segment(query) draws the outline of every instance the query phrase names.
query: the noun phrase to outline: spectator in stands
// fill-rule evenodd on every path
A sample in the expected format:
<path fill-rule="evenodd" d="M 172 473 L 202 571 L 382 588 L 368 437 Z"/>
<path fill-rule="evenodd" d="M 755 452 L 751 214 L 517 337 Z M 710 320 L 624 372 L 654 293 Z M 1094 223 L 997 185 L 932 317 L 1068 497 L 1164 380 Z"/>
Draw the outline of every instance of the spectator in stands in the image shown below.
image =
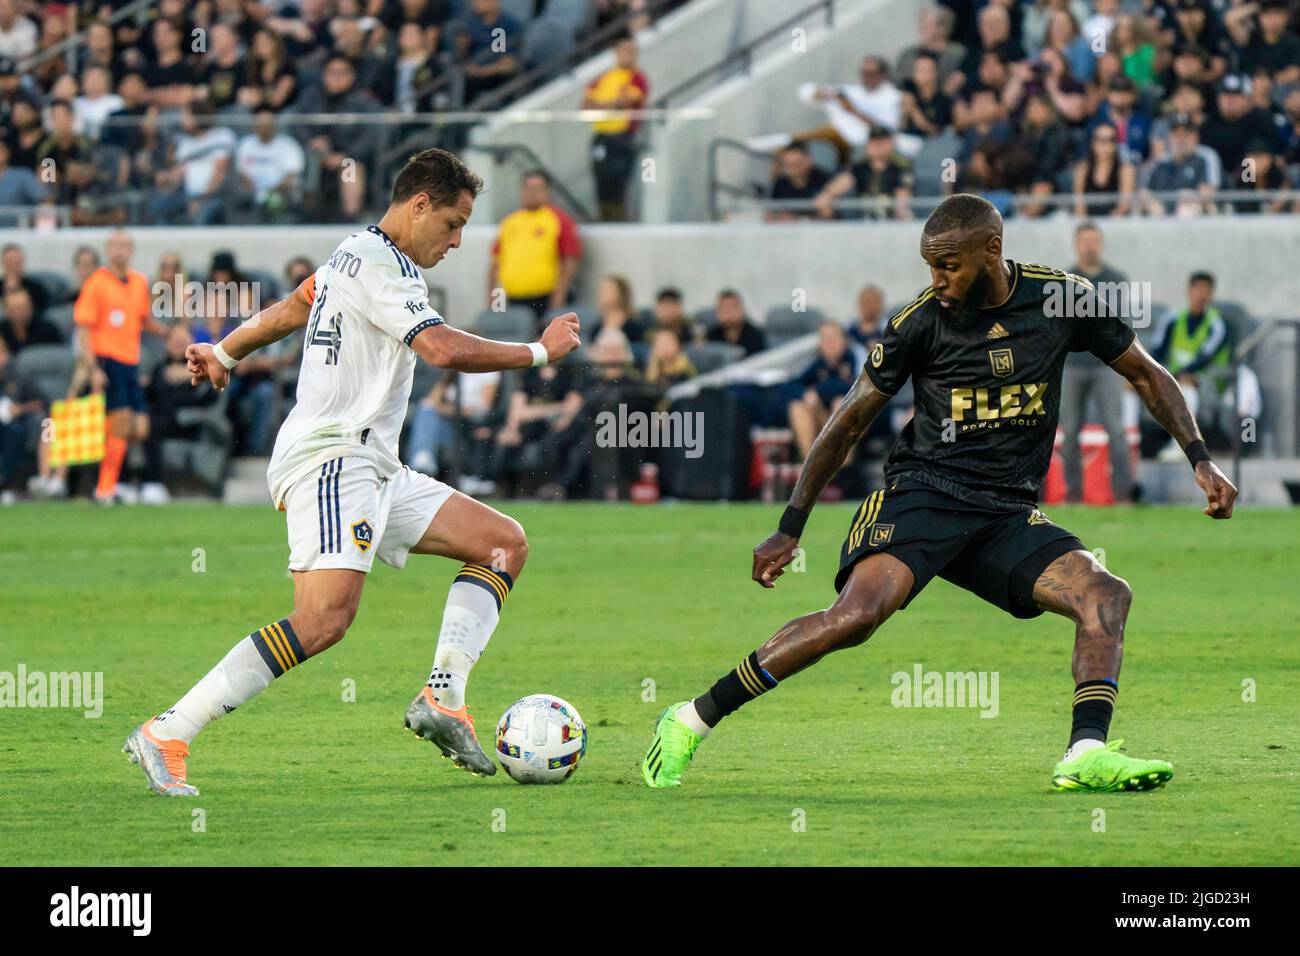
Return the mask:
<path fill-rule="evenodd" d="M 299 80 L 297 68 L 289 57 L 283 37 L 267 27 L 257 31 L 254 35 L 241 88 L 238 94 L 241 105 L 251 109 L 265 106 L 277 111 L 287 108 L 298 94 Z"/>
<path fill-rule="evenodd" d="M 883 337 L 882 326 L 885 316 L 885 300 L 882 290 L 874 284 L 867 284 L 861 289 L 857 298 L 857 314 L 847 330 L 848 339 L 858 347 L 860 357 L 866 357 L 873 345 Z"/>
<path fill-rule="evenodd" d="M 4 315 L 0 322 L 0 335 L 10 355 L 16 357 L 26 347 L 36 345 L 62 345 L 65 339 L 57 326 L 40 315 L 34 307 L 32 296 L 28 290 L 21 285 L 13 286 L 6 285 L 3 296 Z"/>
<path fill-rule="evenodd" d="M 119 486 L 119 477 L 130 444 L 147 437 L 148 421 L 140 377 L 141 331 L 165 336 L 167 329 L 153 317 L 147 277 L 129 266 L 135 245 L 129 234 L 117 229 L 106 239 L 107 266 L 96 270 L 83 285 L 73 310 L 77 328 L 78 367 L 68 397 L 74 396 L 87 381 L 95 392 L 104 392 L 108 423 L 104 457 L 100 464 L 95 499 L 104 505 L 133 497 Z"/>
<path fill-rule="evenodd" d="M 646 338 L 646 330 L 635 314 L 633 290 L 628 279 L 621 274 L 607 274 L 601 278 L 597 286 L 595 304 L 598 315 L 595 326 L 587 335 L 592 342 L 604 331 L 619 331 L 632 343 L 643 343 Z"/>
<path fill-rule="evenodd" d="M 310 259 L 304 256 L 297 256 L 285 264 L 284 272 L 286 281 L 285 290 L 294 290 L 304 281 L 316 271 L 316 264 Z"/>
<path fill-rule="evenodd" d="M 1300 39 L 1291 28 L 1291 6 L 1287 0 L 1264 0 L 1257 2 L 1240 4 L 1223 11 L 1223 26 L 1241 52 L 1241 66 L 1244 72 L 1251 74 L 1263 69 L 1280 84 L 1293 85 L 1300 81 Z"/>
<path fill-rule="evenodd" d="M 223 110 L 235 103 L 240 89 L 246 78 L 248 70 L 236 31 L 227 23 L 219 21 L 212 25 L 208 32 L 208 50 L 203 54 L 196 72 L 196 81 L 204 91 L 205 99 L 216 110 Z"/>
<path fill-rule="evenodd" d="M 111 78 L 118 75 L 127 68 L 116 52 L 112 26 L 101 20 L 96 20 L 86 26 L 86 38 L 84 47 L 76 50 L 78 72 L 84 76 L 85 70 L 95 65 L 108 70 Z"/>
<path fill-rule="evenodd" d="M 955 19 L 951 10 L 936 6 L 924 7 L 919 16 L 919 42 L 903 50 L 895 65 L 895 75 L 899 77 L 914 77 L 914 63 L 920 56 L 928 56 L 936 63 L 938 80 L 945 93 L 950 94 L 960 87 L 961 79 L 959 70 L 965 55 L 964 47 L 952 40 L 952 32 Z"/>
<path fill-rule="evenodd" d="M 48 287 L 27 274 L 25 256 L 22 246 L 16 243 L 11 242 L 4 245 L 0 252 L 0 272 L 2 272 L 2 285 L 5 292 L 15 288 L 25 290 L 30 297 L 36 317 L 41 317 L 49 306 L 53 305 Z"/>
<path fill-rule="evenodd" d="M 271 220 L 279 219 L 297 206 L 301 190 L 300 178 L 305 170 L 305 155 L 297 141 L 290 136 L 278 131 L 276 114 L 268 105 L 255 110 L 251 132 L 240 139 L 236 152 L 235 164 L 241 188 L 261 216 Z"/>
<path fill-rule="evenodd" d="M 1089 352 L 1067 353 L 1061 386 L 1060 423 L 1063 434 L 1062 456 L 1068 499 L 1075 502 L 1083 500 L 1083 470 L 1079 438 L 1090 398 L 1094 403 L 1102 425 L 1108 434 L 1112 489 L 1116 501 L 1130 501 L 1133 489 L 1128 439 L 1125 430 L 1122 410 L 1124 383 L 1112 370 Z M 1095 222 L 1085 221 L 1077 226 L 1074 233 L 1075 261 L 1069 271 L 1091 281 L 1103 302 L 1114 302 L 1127 276 L 1111 267 L 1103 259 L 1104 244 L 1101 229 Z M 1120 319 L 1131 323 L 1132 315 L 1119 315 Z"/>
<path fill-rule="evenodd" d="M 441 68 L 434 54 L 436 47 L 430 43 L 430 32 L 417 21 L 407 20 L 396 31 L 396 52 L 383 66 L 377 75 L 376 93 L 381 102 L 391 109 L 404 113 L 431 112 L 434 107 L 432 92 L 428 89 L 440 74 Z"/>
<path fill-rule="evenodd" d="M 373 29 L 378 23 L 372 18 L 363 19 L 353 16 L 339 15 L 331 23 L 330 28 L 334 38 L 333 53 L 346 57 L 352 65 L 356 75 L 357 88 L 371 90 L 375 89 L 377 78 L 384 64 L 372 53 L 372 43 L 379 34 Z"/>
<path fill-rule="evenodd" d="M 512 395 L 504 427 L 497 433 L 494 463 L 495 482 L 500 485 L 508 481 L 513 485 L 545 481 L 543 497 L 563 497 L 575 488 L 583 468 L 582 432 L 575 422 L 583 406 L 583 398 L 571 362 L 531 368 L 525 371 L 522 382 Z"/>
<path fill-rule="evenodd" d="M 97 141 L 101 139 L 101 130 L 106 119 L 125 105 L 121 97 L 111 90 L 111 75 L 105 67 L 91 66 L 82 72 L 82 94 L 73 99 L 74 125 L 76 132 Z"/>
<path fill-rule="evenodd" d="M 1151 136 L 1151 156 L 1156 159 L 1163 158 L 1171 151 L 1172 121 L 1181 115 L 1188 117 L 1199 133 L 1206 121 L 1205 98 L 1199 87 L 1195 84 L 1180 82 L 1164 105 L 1168 112 L 1154 121 Z M 1202 143 L 1197 149 L 1197 153 L 1205 158 L 1211 184 L 1217 189 L 1221 181 L 1220 161 L 1216 152 Z"/>
<path fill-rule="evenodd" d="M 15 167 L 10 164 L 11 151 L 8 143 L 0 138 L 0 207 L 33 207 L 45 201 L 49 195 L 47 187 L 37 179 L 33 170 L 29 168 Z M 13 226 L 18 224 L 18 215 L 2 215 L 0 219 L 0 226 Z"/>
<path fill-rule="evenodd" d="M 1134 166 L 1118 155 L 1118 133 L 1115 127 L 1107 123 L 1099 123 L 1092 128 L 1087 156 L 1076 164 L 1074 177 L 1075 215 L 1079 217 L 1121 216 L 1129 214 L 1136 181 L 1136 171 Z M 1104 198 L 1089 198 L 1094 194 L 1106 194 Z"/>
<path fill-rule="evenodd" d="M 1029 192 L 1036 197 L 1052 196 L 1057 190 L 1057 176 L 1069 167 L 1071 141 L 1069 132 L 1059 119 L 1049 96 L 1042 92 L 1028 98 L 1016 143 L 1031 161 Z M 1018 214 L 1031 217 L 1041 215 L 1046 207 L 1038 203 L 1020 207 Z"/>
<path fill-rule="evenodd" d="M 1275 154 L 1275 147 L 1273 143 L 1258 138 L 1248 144 L 1240 189 L 1259 191 L 1284 190 L 1293 188 L 1295 184 L 1282 163 Z M 1262 212 L 1277 213 L 1300 211 L 1300 204 L 1283 197 L 1269 200 L 1259 199 L 1238 200 L 1231 204 L 1234 211 L 1240 213 L 1257 213 Z"/>
<path fill-rule="evenodd" d="M 910 204 L 914 189 L 915 179 L 911 162 L 896 151 L 893 133 L 884 127 L 872 127 L 863 157 L 848 169 L 836 175 L 816 197 L 815 202 L 818 215 L 826 220 L 835 216 L 834 202 L 842 197 L 847 196 L 873 200 L 864 213 L 871 218 L 911 219 Z"/>
<path fill-rule="evenodd" d="M 376 132 L 371 125 L 311 123 L 305 127 L 308 148 L 317 155 L 321 169 L 318 217 L 334 214 L 350 221 L 360 217 L 364 201 L 367 175 L 376 145 Z M 295 111 L 301 113 L 369 113 L 378 111 L 378 102 L 365 90 L 357 85 L 354 67 L 348 57 L 333 53 L 326 60 L 320 82 L 304 91 L 295 104 Z"/>
<path fill-rule="evenodd" d="M 1092 0 L 1093 10 L 1092 15 L 1084 19 L 1081 25 L 1083 36 L 1095 49 L 1100 48 L 1104 49 L 1107 41 L 1115 27 L 1120 7 L 1119 0 Z"/>
<path fill-rule="evenodd" d="M 681 291 L 674 287 L 665 287 L 658 292 L 653 309 L 654 319 L 653 331 L 664 329 L 671 331 L 676 335 L 683 347 L 700 340 L 702 332 L 684 309 Z"/>
<path fill-rule="evenodd" d="M 799 91 L 808 103 L 820 105 L 826 110 L 829 121 L 826 125 L 795 135 L 793 142 L 806 142 L 819 139 L 830 142 L 837 150 L 839 166 L 847 164 L 852 155 L 865 147 L 869 131 L 877 126 L 897 131 L 901 120 L 901 93 L 890 80 L 885 60 L 877 56 L 867 56 L 862 62 L 860 69 L 860 83 L 835 86 L 807 85 Z"/>
<path fill-rule="evenodd" d="M 582 246 L 575 223 L 569 215 L 550 202 L 550 177 L 541 169 L 525 172 L 520 184 L 520 207 L 501 221 L 493 248 L 488 278 L 488 308 L 500 309 L 504 304 L 499 300 L 502 294 L 507 303 L 523 305 L 533 310 L 539 320 L 548 312 L 561 309 L 568 303 L 571 284 L 581 258 Z"/>
<path fill-rule="evenodd" d="M 1120 156 L 1125 162 L 1140 164 L 1148 156 L 1152 117 L 1137 106 L 1138 95 L 1136 85 L 1130 77 L 1122 75 L 1116 77 L 1110 82 L 1105 102 L 1101 105 L 1089 126 L 1090 131 L 1103 123 L 1116 129 L 1120 146 Z"/>
<path fill-rule="evenodd" d="M 491 479 L 495 429 L 502 424 L 498 410 L 502 379 L 501 372 L 475 373 L 450 372 L 440 377 L 416 409 L 410 436 L 411 468 L 434 477 L 446 464 L 446 453 L 454 448 L 459 433 L 465 453 L 459 469 L 462 476 L 458 486 L 467 494 L 493 494 L 497 487 Z"/>
<path fill-rule="evenodd" d="M 187 365 L 184 351 L 193 341 L 188 323 L 181 322 L 171 326 L 166 335 L 164 356 L 147 374 L 144 392 L 149 411 L 149 425 L 144 443 L 145 465 L 140 492 L 140 503 L 158 505 L 167 503 L 170 499 L 163 462 L 162 445 L 165 440 L 195 441 L 200 435 L 200 426 L 194 423 L 184 424 L 180 421 L 182 411 L 209 407 L 218 401 L 218 395 L 207 380 L 194 387 Z"/>
<path fill-rule="evenodd" d="M 3 141 L 10 147 L 10 165 L 15 168 L 22 168 L 36 171 L 40 149 L 45 140 L 45 132 L 43 128 L 40 109 L 33 101 L 23 98 L 18 98 L 12 104 L 9 115 L 9 125 L 3 130 Z"/>
<path fill-rule="evenodd" d="M 1199 134 L 1194 120 L 1186 114 L 1179 114 L 1170 120 L 1170 149 L 1168 155 L 1157 161 L 1149 174 L 1141 203 L 1143 210 L 1149 215 L 1162 215 L 1172 207 L 1178 215 L 1193 215 L 1212 210 L 1212 197 L 1214 190 L 1209 168 L 1204 156 L 1199 153 Z M 1179 198 L 1171 202 L 1152 194 L 1178 192 Z"/>
<path fill-rule="evenodd" d="M 117 98 L 121 105 L 107 116 L 100 133 L 100 142 L 105 145 L 118 147 L 132 157 L 143 148 L 145 139 L 140 121 L 153 109 L 147 101 L 148 92 L 143 75 L 139 71 L 132 70 L 123 73 L 118 83 Z"/>
<path fill-rule="evenodd" d="M 183 107 L 191 101 L 196 80 L 195 71 L 186 57 L 184 43 L 185 35 L 183 26 L 174 20 L 163 17 L 154 22 L 151 33 L 153 51 L 151 56 L 137 66 L 142 70 L 149 92 L 150 103 L 165 108 Z"/>
<path fill-rule="evenodd" d="M 1157 326 L 1151 354 L 1178 380 L 1191 413 L 1196 416 L 1200 408 L 1201 378 L 1208 372 L 1226 370 L 1232 358 L 1227 324 L 1219 311 L 1212 303 L 1215 285 L 1214 277 L 1209 272 L 1197 271 L 1189 277 L 1187 306 L 1180 310 L 1166 314 Z M 1162 460 L 1172 460 L 1183 453 L 1176 442 L 1172 440 L 1159 455 Z"/>
<path fill-rule="evenodd" d="M 405 24 L 415 24 L 423 33 L 423 47 L 431 52 L 439 49 L 444 27 L 451 15 L 452 4 L 446 0 L 382 0 L 378 3 L 371 1 L 370 14 L 375 15 L 376 7 L 381 8 L 377 15 L 389 34 L 399 33 Z"/>
<path fill-rule="evenodd" d="M 78 246 L 74 252 L 72 261 L 73 273 L 73 286 L 79 293 L 92 274 L 100 268 L 101 262 L 99 254 L 92 246 Z"/>
<path fill-rule="evenodd" d="M 910 77 L 902 86 L 901 107 L 901 132 L 923 137 L 933 136 L 943 132 L 952 124 L 954 100 L 943 91 L 940 82 L 940 74 L 936 57 L 928 52 L 921 52 L 914 57 Z"/>
<path fill-rule="evenodd" d="M 1272 117 L 1267 111 L 1253 107 L 1250 100 L 1251 82 L 1245 75 L 1229 74 L 1220 82 L 1217 99 L 1217 117 L 1207 123 L 1201 133 L 1201 140 L 1218 152 L 1223 172 L 1224 189 L 1242 188 L 1246 147 L 1255 139 L 1276 144 L 1278 136 Z"/>
<path fill-rule="evenodd" d="M 963 144 L 960 154 L 956 157 L 959 163 L 964 166 L 980 145 L 987 142 L 1002 144 L 1011 142 L 1014 137 L 1014 130 L 1007 121 L 1006 111 L 995 88 L 981 86 L 972 91 L 965 106 L 959 106 L 957 112 L 957 124 L 960 131 Z"/>
<path fill-rule="evenodd" d="M 170 296 L 165 301 L 165 311 L 157 316 L 162 320 L 173 322 L 180 319 L 190 325 L 194 317 L 188 308 L 187 296 L 184 288 L 187 279 L 180 253 L 174 250 L 168 250 L 161 254 L 151 289 L 156 307 L 163 305 L 164 300 L 159 296 Z M 162 289 L 171 290 L 163 294 Z"/>
<path fill-rule="evenodd" d="M 645 375 L 647 383 L 667 388 L 696 376 L 697 370 L 683 349 L 683 342 L 671 328 L 661 326 L 655 328 L 651 334 L 651 347 Z"/>
<path fill-rule="evenodd" d="M 29 383 L 19 381 L 14 369 L 13 358 L 4 338 L 0 338 L 0 506 L 12 505 L 15 499 L 15 482 L 24 467 L 28 448 L 43 416 L 46 403 L 43 396 Z M 48 487 L 48 466 L 44 465 L 34 485 L 43 490 Z M 43 460 L 48 454 L 47 443 L 37 442 Z"/>
<path fill-rule="evenodd" d="M 619 500 L 628 498 L 631 483 L 648 453 L 619 441 L 602 440 L 601 431 L 589 425 L 607 416 L 624 419 L 626 415 L 651 412 L 662 395 L 662 387 L 647 385 L 637 368 L 629 342 L 621 332 L 611 329 L 596 336 L 588 352 L 596 371 L 585 382 L 583 388 L 585 419 L 589 424 L 582 432 L 589 470 L 591 497 L 606 500 Z"/>
<path fill-rule="evenodd" d="M 156 175 L 156 184 L 163 190 L 150 200 L 150 217 L 157 223 L 211 225 L 224 221 L 223 189 L 231 167 L 236 140 L 232 129 L 215 124 L 212 105 L 204 101 L 198 101 L 183 108 L 181 112 L 181 131 L 171 146 L 171 165 Z"/>
<path fill-rule="evenodd" d="M 39 38 L 39 31 L 36 23 L 23 13 L 17 0 L 0 0 L 0 56 L 8 58 L 19 59 L 29 56 L 36 52 Z"/>
<path fill-rule="evenodd" d="M 1046 64 L 1050 51 L 1065 65 L 1067 74 L 1081 82 L 1090 82 L 1095 74 L 1096 60 L 1092 46 L 1082 34 L 1079 25 L 1087 14 L 1075 15 L 1073 7 L 1053 10 L 1047 21 L 1045 41 L 1038 50 L 1037 61 Z"/>
<path fill-rule="evenodd" d="M 591 144 L 592 166 L 602 220 L 622 222 L 627 219 L 627 191 L 637 153 L 636 139 L 640 121 L 624 118 L 598 120 L 592 125 L 594 136 Z M 614 48 L 615 64 L 587 85 L 582 109 L 631 110 L 643 108 L 648 98 L 648 81 L 638 65 L 638 47 L 631 35 L 619 38 Z"/>
<path fill-rule="evenodd" d="M 464 64 L 466 104 L 471 105 L 477 97 L 498 87 L 513 78 L 522 68 L 521 60 L 515 53 L 521 48 L 523 27 L 516 19 L 501 11 L 501 0 L 471 0 L 470 9 L 464 18 L 453 25 L 454 43 L 458 60 Z"/>
<path fill-rule="evenodd" d="M 71 104 L 65 99 L 56 99 L 49 106 L 50 133 L 37 150 L 38 167 L 47 160 L 51 160 L 51 168 L 54 174 L 53 195 L 58 205 L 75 206 L 80 197 L 94 180 L 96 171 L 92 158 L 92 146 L 89 139 L 75 133 L 75 120 Z"/>
<path fill-rule="evenodd" d="M 283 38 L 289 60 L 301 67 L 314 67 L 319 65 L 324 57 L 331 51 L 333 42 L 330 30 L 330 5 L 327 0 L 299 0 L 297 16 L 273 16 L 266 19 L 266 27 Z M 289 7 L 282 12 L 291 13 L 293 8 Z"/>
<path fill-rule="evenodd" d="M 783 148 L 780 153 L 781 170 L 772 183 L 769 194 L 769 199 L 781 201 L 807 201 L 807 208 L 768 210 L 765 214 L 766 221 L 791 221 L 814 218 L 819 214 L 812 203 L 830 181 L 830 174 L 815 165 L 805 143 L 796 141 Z"/>
<path fill-rule="evenodd" d="M 1058 14 L 1065 14 L 1077 34 L 1078 29 L 1077 25 L 1091 15 L 1086 0 L 1033 0 L 1024 9 L 1021 24 L 1021 41 L 1023 49 L 1031 55 L 1035 55 L 1049 43 L 1049 33 L 1054 20 Z"/>
<path fill-rule="evenodd" d="M 968 86 L 978 77 L 981 62 L 986 53 L 996 53 L 1002 62 L 1009 64 L 1025 59 L 1025 55 L 1018 41 L 1012 34 L 1011 17 L 1006 7 L 998 3 L 990 3 L 979 10 L 978 17 L 978 41 L 969 49 L 961 67 Z"/>
<path fill-rule="evenodd" d="M 788 406 L 788 416 L 801 459 L 806 458 L 814 440 L 829 416 L 838 406 L 857 378 L 858 366 L 843 327 L 838 321 L 826 320 L 820 327 L 818 337 L 818 351 L 811 363 L 791 383 L 793 395 Z"/>
<path fill-rule="evenodd" d="M 746 316 L 742 299 L 739 293 L 732 289 L 724 289 L 718 296 L 716 304 L 716 322 L 707 332 L 706 341 L 719 342 L 741 346 L 746 357 L 764 350 L 767 346 L 765 333 Z"/>

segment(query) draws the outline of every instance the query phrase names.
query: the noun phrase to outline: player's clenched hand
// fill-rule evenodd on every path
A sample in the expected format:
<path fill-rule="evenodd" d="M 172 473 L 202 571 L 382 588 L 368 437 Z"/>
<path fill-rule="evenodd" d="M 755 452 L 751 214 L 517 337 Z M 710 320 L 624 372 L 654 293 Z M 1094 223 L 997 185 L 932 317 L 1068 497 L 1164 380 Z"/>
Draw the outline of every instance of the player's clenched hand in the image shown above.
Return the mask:
<path fill-rule="evenodd" d="M 216 357 L 210 344 L 190 344 L 185 352 L 188 369 L 191 375 L 191 383 L 196 386 L 205 381 L 210 381 L 215 389 L 219 391 L 225 388 L 229 382 L 229 371 Z"/>
<path fill-rule="evenodd" d="M 798 548 L 798 540 L 787 535 L 777 531 L 755 548 L 753 554 L 753 562 L 752 579 L 765 588 L 775 587 L 775 580 L 784 573 L 784 569 L 793 559 Z"/>
<path fill-rule="evenodd" d="M 572 352 L 581 344 L 579 335 L 580 323 L 576 313 L 571 312 L 555 317 L 543 332 L 541 338 L 541 343 L 546 349 L 549 362 L 555 362 Z"/>
<path fill-rule="evenodd" d="M 1195 479 L 1207 497 L 1207 506 L 1203 509 L 1203 513 L 1215 519 L 1226 519 L 1231 517 L 1238 490 L 1212 461 L 1202 460 L 1195 466 Z"/>

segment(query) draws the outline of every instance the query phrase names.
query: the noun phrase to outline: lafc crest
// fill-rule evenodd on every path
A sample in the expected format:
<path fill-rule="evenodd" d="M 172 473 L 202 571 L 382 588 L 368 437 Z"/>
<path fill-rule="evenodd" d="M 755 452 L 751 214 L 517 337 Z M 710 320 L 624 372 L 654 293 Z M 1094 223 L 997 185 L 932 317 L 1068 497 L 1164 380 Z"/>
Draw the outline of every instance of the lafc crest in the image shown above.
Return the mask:
<path fill-rule="evenodd" d="M 1014 373 L 1014 362 L 1011 348 L 989 350 L 988 354 L 993 374 L 998 377 L 1008 377 Z"/>

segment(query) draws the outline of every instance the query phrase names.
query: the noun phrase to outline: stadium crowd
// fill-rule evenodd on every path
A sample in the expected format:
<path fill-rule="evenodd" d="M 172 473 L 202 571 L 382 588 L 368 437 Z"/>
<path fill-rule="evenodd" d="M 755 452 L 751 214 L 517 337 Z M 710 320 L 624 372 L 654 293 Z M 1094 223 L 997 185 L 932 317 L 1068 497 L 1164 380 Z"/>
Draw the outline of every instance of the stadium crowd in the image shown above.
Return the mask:
<path fill-rule="evenodd" d="M 430 123 L 427 113 L 498 108 L 550 76 L 578 42 L 615 43 L 627 74 L 613 69 L 588 91 L 589 106 L 636 106 L 646 88 L 634 64 L 635 50 L 604 29 L 613 23 L 634 31 L 685 0 L 160 0 L 119 17 L 125 3 L 101 0 L 61 3 L 0 0 L 0 224 L 57 221 L 42 214 L 61 206 L 72 224 L 211 224 L 217 222 L 350 221 L 382 199 L 380 188 L 411 151 L 410 142 L 456 148 L 467 138 L 466 125 Z M 593 148 L 602 204 L 609 216 L 619 216 L 635 124 L 612 119 L 596 126 Z"/>
<path fill-rule="evenodd" d="M 787 201 L 768 210 L 769 219 L 904 218 L 913 215 L 912 197 L 962 191 L 983 194 L 1006 215 L 1040 216 L 1056 208 L 1089 217 L 1297 211 L 1297 196 L 1277 195 L 1300 181 L 1300 5 L 1286 0 L 944 0 L 921 13 L 918 40 L 891 61 L 877 54 L 864 57 L 857 80 L 831 85 L 806 84 L 799 96 L 825 111 L 825 123 L 815 128 L 756 136 L 750 145 L 779 152 L 767 198 Z M 1261 196 L 1240 195 L 1215 202 L 1217 190 L 1260 192 Z"/>

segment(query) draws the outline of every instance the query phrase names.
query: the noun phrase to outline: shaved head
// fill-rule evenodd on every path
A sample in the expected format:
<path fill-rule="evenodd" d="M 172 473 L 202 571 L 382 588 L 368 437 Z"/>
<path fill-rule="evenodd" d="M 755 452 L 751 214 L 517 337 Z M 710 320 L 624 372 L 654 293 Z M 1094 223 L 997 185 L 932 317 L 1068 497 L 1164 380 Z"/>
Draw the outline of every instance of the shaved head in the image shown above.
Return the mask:
<path fill-rule="evenodd" d="M 931 284 L 945 319 L 955 325 L 965 325 L 977 320 L 980 309 L 998 303 L 1007 293 L 1005 267 L 1002 262 L 1002 217 L 988 200 L 969 194 L 956 194 L 946 199 L 935 208 L 924 226 L 921 241 L 921 254 L 931 270 Z"/>
<path fill-rule="evenodd" d="M 1002 217 L 994 205 L 982 197 L 971 194 L 960 193 L 948 197 L 936 207 L 926 221 L 923 231 L 924 237 L 935 237 L 954 232 L 962 234 L 962 242 L 971 241 L 985 242 L 993 236 L 1002 234 Z"/>

